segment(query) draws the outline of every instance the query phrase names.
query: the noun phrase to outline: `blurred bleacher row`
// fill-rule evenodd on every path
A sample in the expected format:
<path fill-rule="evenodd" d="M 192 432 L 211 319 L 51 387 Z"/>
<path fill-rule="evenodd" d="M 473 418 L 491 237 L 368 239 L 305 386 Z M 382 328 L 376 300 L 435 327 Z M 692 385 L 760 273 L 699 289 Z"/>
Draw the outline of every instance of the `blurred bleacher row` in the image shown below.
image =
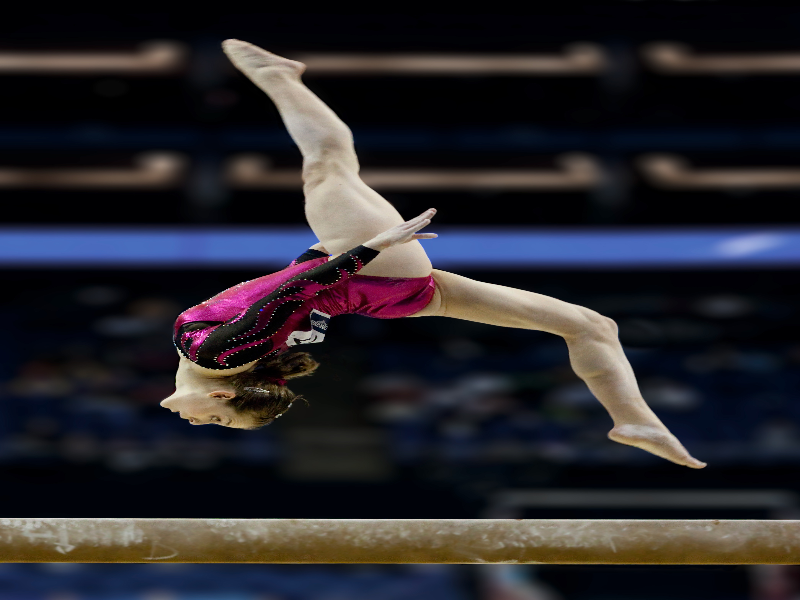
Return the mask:
<path fill-rule="evenodd" d="M 410 169 L 368 169 L 360 172 L 361 178 L 375 190 L 427 191 L 439 190 L 452 191 L 488 190 L 503 191 L 564 191 L 597 190 L 620 174 L 605 169 L 597 158 L 583 153 L 571 153 L 554 157 L 555 167 L 534 169 Z M 0 187 L 30 189 L 124 189 L 157 190 L 180 188 L 186 185 L 189 157 L 175 153 L 151 152 L 132 157 L 133 167 L 60 168 L 5 167 L 0 170 Z M 794 189 L 800 187 L 800 168 L 741 168 L 692 169 L 681 157 L 664 154 L 640 156 L 631 166 L 638 163 L 638 171 L 651 186 L 669 189 L 743 190 L 768 189 Z M 268 155 L 244 154 L 228 158 L 218 176 L 234 189 L 301 190 L 302 184 L 300 170 L 284 168 L 273 169 Z"/>
<path fill-rule="evenodd" d="M 9 271 L 11 295 L 2 308 L 7 333 L 16 343 L 2 351 L 2 401 L 0 405 L 0 463 L 11 466 L 91 465 L 122 473 L 164 468 L 212 470 L 229 465 L 273 467 L 296 479 L 387 479 L 397 469 L 444 465 L 553 463 L 579 465 L 649 465 L 661 459 L 605 439 L 611 423 L 603 409 L 571 371 L 564 340 L 543 333 L 497 328 L 447 319 L 377 320 L 351 315 L 336 318 L 325 344 L 306 348 L 322 363 L 320 374 L 294 382 L 292 388 L 308 396 L 310 407 L 296 406 L 279 424 L 251 433 L 213 426 L 193 427 L 157 405 L 173 391 L 177 356 L 168 336 L 176 314 L 215 288 L 235 283 L 235 273 L 215 272 L 198 281 L 194 275 L 150 272 L 128 281 L 116 274 L 116 284 L 85 284 L 94 274 L 42 276 L 16 283 Z M 762 289 L 758 295 L 732 291 L 707 292 L 651 291 L 641 276 L 642 292 L 600 295 L 572 290 L 567 299 L 594 308 L 618 320 L 622 340 L 646 399 L 667 425 L 694 452 L 719 465 L 800 464 L 800 350 L 795 296 Z M 520 287 L 519 281 L 495 280 Z"/>
<path fill-rule="evenodd" d="M 486 54 L 464 53 L 300 53 L 292 58 L 307 63 L 310 75 L 417 75 L 422 74 L 454 76 L 463 75 L 495 75 L 528 77 L 558 75 L 600 75 L 615 68 L 613 52 L 600 44 L 588 42 L 575 42 L 546 53 L 510 53 L 497 52 Z M 69 75 L 91 75 L 102 73 L 160 76 L 185 75 L 192 60 L 190 45 L 177 40 L 148 40 L 130 48 L 63 49 L 21 48 L 0 50 L 0 73 L 8 74 Z M 641 45 L 639 52 L 642 62 L 653 71 L 666 75 L 685 74 L 703 75 L 740 74 L 791 74 L 800 72 L 800 52 L 783 51 L 739 52 L 698 52 L 687 43 L 660 41 Z"/>

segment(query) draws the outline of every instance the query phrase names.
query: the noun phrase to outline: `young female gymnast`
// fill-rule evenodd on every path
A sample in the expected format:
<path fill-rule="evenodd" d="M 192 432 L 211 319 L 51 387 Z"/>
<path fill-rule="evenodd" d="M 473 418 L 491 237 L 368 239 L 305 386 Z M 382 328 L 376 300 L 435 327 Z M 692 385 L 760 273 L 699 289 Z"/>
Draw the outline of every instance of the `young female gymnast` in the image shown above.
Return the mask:
<path fill-rule="evenodd" d="M 565 338 L 572 368 L 608 411 L 615 425 L 608 435 L 615 442 L 638 447 L 678 464 L 700 469 L 706 464 L 692 457 L 644 402 L 631 367 L 618 340 L 615 322 L 591 310 L 536 293 L 482 282 L 433 268 L 419 240 L 437 235 L 417 232 L 429 224 L 436 211 L 431 209 L 406 222 L 394 207 L 359 178 L 359 166 L 349 128 L 300 80 L 306 65 L 277 56 L 246 42 L 230 39 L 222 47 L 234 65 L 271 98 L 302 154 L 306 218 L 320 242 L 279 272 L 241 283 L 180 314 L 174 326 L 174 341 L 180 357 L 175 392 L 160 404 L 196 425 L 215 423 L 227 427 L 255 429 L 282 415 L 297 397 L 285 385 L 287 379 L 310 374 L 319 366 L 307 353 L 285 353 L 292 346 L 323 341 L 330 317 L 351 313 L 380 318 L 445 316 L 499 326 L 546 331 Z"/>

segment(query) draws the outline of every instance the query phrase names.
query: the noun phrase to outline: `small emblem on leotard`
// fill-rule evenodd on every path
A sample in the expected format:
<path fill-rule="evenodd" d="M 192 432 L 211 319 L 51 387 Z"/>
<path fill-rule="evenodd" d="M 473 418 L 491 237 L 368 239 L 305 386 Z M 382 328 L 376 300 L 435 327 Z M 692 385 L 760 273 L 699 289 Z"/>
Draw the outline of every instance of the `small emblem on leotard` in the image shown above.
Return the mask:
<path fill-rule="evenodd" d="M 295 331 L 291 333 L 287 339 L 286 344 L 290 346 L 301 344 L 318 343 L 324 340 L 328 325 L 331 315 L 322 312 L 314 308 L 310 314 L 310 331 Z"/>

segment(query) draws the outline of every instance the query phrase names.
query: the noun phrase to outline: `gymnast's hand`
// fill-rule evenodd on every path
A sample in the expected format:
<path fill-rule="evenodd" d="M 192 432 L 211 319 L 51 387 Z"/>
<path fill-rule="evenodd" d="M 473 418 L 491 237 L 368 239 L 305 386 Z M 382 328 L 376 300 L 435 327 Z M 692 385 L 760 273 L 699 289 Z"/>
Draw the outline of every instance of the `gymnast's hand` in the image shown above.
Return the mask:
<path fill-rule="evenodd" d="M 376 236 L 362 245 L 380 251 L 395 245 L 406 243 L 413 240 L 428 239 L 439 237 L 434 233 L 415 233 L 430 224 L 432 217 L 436 214 L 436 209 L 431 208 L 420 215 L 400 225 L 394 227 Z"/>

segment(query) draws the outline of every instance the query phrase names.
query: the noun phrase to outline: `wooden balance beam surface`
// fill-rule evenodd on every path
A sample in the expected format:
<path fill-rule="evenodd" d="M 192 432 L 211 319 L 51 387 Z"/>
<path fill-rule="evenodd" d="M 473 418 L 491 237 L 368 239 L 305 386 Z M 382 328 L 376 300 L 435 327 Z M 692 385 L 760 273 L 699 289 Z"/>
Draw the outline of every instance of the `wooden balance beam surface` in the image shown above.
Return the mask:
<path fill-rule="evenodd" d="M 136 519 L 2 518 L 0 522 L 0 562 L 144 563 L 153 562 L 202 563 L 536 563 L 565 564 L 800 564 L 800 521 L 754 520 L 597 520 L 433 519 L 386 520 L 368 519 Z"/>

